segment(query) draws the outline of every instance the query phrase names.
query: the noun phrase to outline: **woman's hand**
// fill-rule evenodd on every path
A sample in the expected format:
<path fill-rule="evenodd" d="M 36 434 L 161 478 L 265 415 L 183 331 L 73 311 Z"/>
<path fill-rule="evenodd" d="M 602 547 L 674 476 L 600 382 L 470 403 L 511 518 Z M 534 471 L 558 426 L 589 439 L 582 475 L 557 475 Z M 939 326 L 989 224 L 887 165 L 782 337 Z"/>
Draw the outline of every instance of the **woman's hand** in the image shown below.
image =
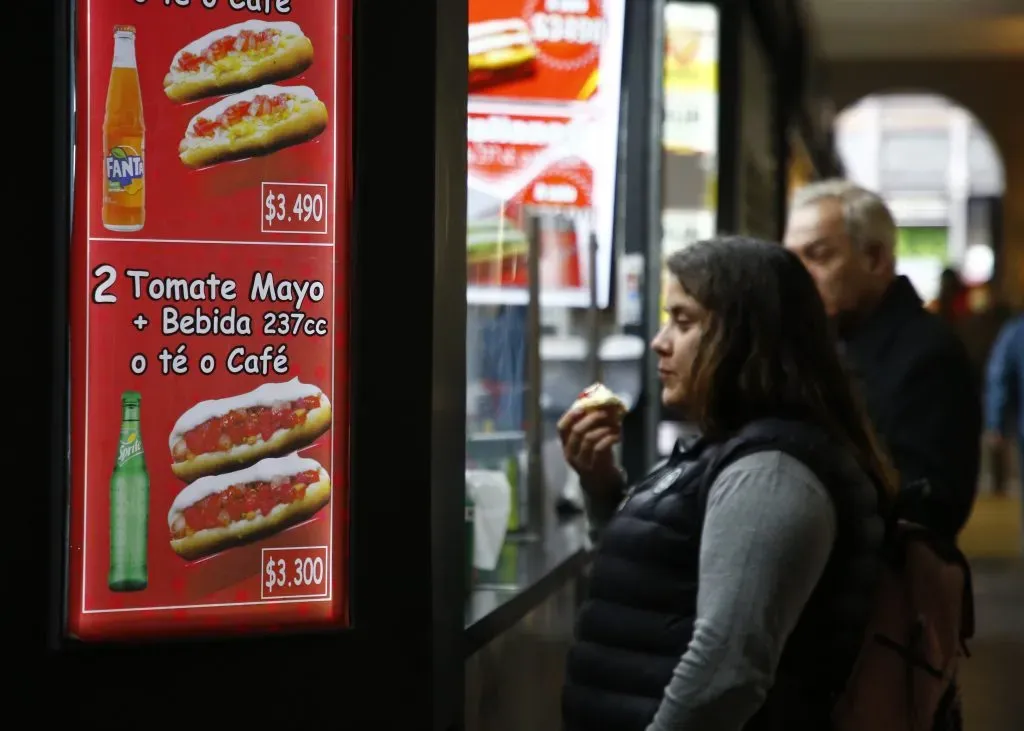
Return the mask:
<path fill-rule="evenodd" d="M 565 457 L 569 465 L 579 474 L 582 486 L 588 491 L 617 489 L 623 487 L 623 478 L 615 463 L 612 447 L 621 440 L 621 420 L 614 409 L 570 410 L 559 420 L 557 427 Z"/>

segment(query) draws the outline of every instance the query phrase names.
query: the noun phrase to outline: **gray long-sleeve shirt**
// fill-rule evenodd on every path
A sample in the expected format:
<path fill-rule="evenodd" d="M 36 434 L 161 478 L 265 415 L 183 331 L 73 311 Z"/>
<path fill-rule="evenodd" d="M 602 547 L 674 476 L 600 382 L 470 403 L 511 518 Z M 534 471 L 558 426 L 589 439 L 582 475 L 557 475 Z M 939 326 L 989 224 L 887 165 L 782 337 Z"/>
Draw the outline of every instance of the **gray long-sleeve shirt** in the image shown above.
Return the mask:
<path fill-rule="evenodd" d="M 701 544 L 698 599 L 694 634 L 674 673 L 655 717 L 647 731 L 739 731 L 763 703 L 772 684 L 782 650 L 825 567 L 837 532 L 835 510 L 823 484 L 803 463 L 780 451 L 768 451 L 745 456 L 723 470 L 710 489 Z M 599 529 L 615 512 L 611 500 L 593 500 L 588 505 L 592 522 Z"/>

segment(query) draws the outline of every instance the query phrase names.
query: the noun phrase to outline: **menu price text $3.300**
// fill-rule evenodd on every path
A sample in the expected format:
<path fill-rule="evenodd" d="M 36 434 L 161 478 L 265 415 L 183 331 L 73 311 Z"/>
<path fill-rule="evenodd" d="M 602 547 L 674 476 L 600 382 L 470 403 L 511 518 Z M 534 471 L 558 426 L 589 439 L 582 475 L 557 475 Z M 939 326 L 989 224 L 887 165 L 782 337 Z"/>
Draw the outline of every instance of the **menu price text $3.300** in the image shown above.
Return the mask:
<path fill-rule="evenodd" d="M 262 555 L 263 584 L 261 593 L 263 599 L 285 599 L 299 597 L 324 596 L 327 592 L 328 547 L 324 546 L 295 547 L 264 549 Z"/>
<path fill-rule="evenodd" d="M 322 184 L 288 183 L 271 183 L 262 184 L 262 233 L 285 233 L 326 234 L 327 217 L 326 210 L 328 185 Z"/>

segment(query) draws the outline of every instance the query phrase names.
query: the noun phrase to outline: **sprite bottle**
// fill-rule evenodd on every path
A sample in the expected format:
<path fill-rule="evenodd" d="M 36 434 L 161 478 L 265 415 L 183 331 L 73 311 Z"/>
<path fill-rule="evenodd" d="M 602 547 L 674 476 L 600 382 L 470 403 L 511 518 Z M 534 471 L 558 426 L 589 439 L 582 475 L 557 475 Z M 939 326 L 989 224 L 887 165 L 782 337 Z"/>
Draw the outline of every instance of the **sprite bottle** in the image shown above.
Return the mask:
<path fill-rule="evenodd" d="M 148 583 L 147 559 L 150 482 L 146 467 L 140 428 L 140 393 L 127 391 L 122 394 L 122 417 L 117 455 L 110 483 L 110 557 L 108 585 L 112 591 L 138 591 L 146 588 Z"/>

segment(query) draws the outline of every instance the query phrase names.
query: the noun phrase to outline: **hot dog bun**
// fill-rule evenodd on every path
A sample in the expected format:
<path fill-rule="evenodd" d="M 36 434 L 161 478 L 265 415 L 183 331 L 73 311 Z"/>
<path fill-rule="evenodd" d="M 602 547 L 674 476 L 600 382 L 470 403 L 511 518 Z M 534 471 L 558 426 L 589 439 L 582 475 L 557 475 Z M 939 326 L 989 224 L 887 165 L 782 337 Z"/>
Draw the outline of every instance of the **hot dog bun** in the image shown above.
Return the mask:
<path fill-rule="evenodd" d="M 326 129 L 328 118 L 326 107 L 309 87 L 266 85 L 224 98 L 193 117 L 179 146 L 179 158 L 188 168 L 200 168 L 223 162 L 270 154 L 284 148 L 314 139 Z M 221 127 L 212 137 L 201 137 L 193 134 L 198 120 L 215 120 L 235 104 L 253 101 L 258 95 L 273 96 L 288 95 L 288 109 L 284 112 L 269 115 L 265 118 L 247 118 L 239 123 Z"/>
<path fill-rule="evenodd" d="M 233 397 L 200 402 L 180 416 L 169 436 L 169 445 L 173 456 L 175 445 L 186 433 L 211 418 L 224 415 L 233 410 L 270 405 L 319 394 L 320 406 L 309 411 L 303 423 L 287 429 L 279 429 L 266 440 L 261 439 L 253 444 L 238 444 L 227 450 L 193 455 L 182 461 L 173 460 L 171 469 L 178 478 L 186 482 L 192 482 L 202 477 L 244 468 L 266 458 L 288 454 L 313 442 L 330 427 L 332 416 L 331 402 L 317 387 L 299 382 L 297 378 L 288 382 L 265 384 L 250 392 Z"/>
<path fill-rule="evenodd" d="M 530 76 L 535 73 L 538 51 L 525 21 L 520 18 L 493 20 L 470 24 L 468 32 L 468 66 L 470 91 L 478 91 L 487 87 Z"/>
<path fill-rule="evenodd" d="M 291 455 L 282 458 L 265 460 L 244 470 L 204 478 L 193 483 L 180 492 L 168 513 L 168 524 L 170 528 L 184 510 L 209 495 L 217 494 L 234 485 L 257 481 L 270 481 L 275 477 L 291 476 L 306 470 L 319 470 L 321 480 L 307 486 L 302 498 L 289 504 L 278 504 L 266 516 L 259 514 L 252 518 L 234 521 L 226 526 L 201 530 L 184 537 L 170 540 L 171 547 L 180 557 L 191 560 L 275 534 L 312 516 L 330 501 L 331 483 L 328 473 L 314 460 Z"/>
<path fill-rule="evenodd" d="M 259 20 L 250 20 L 213 31 L 189 44 L 177 52 L 164 79 L 164 90 L 169 99 L 176 102 L 188 102 L 212 96 L 232 93 L 296 76 L 312 65 L 314 54 L 312 43 L 297 24 L 290 22 L 270 22 Z M 248 51 L 238 47 L 242 43 L 236 43 L 224 57 L 213 61 L 203 55 L 211 45 L 224 39 L 238 38 L 240 33 L 263 34 L 275 34 L 271 44 Z M 198 58 L 198 68 L 191 70 L 181 68 L 182 58 Z"/>

